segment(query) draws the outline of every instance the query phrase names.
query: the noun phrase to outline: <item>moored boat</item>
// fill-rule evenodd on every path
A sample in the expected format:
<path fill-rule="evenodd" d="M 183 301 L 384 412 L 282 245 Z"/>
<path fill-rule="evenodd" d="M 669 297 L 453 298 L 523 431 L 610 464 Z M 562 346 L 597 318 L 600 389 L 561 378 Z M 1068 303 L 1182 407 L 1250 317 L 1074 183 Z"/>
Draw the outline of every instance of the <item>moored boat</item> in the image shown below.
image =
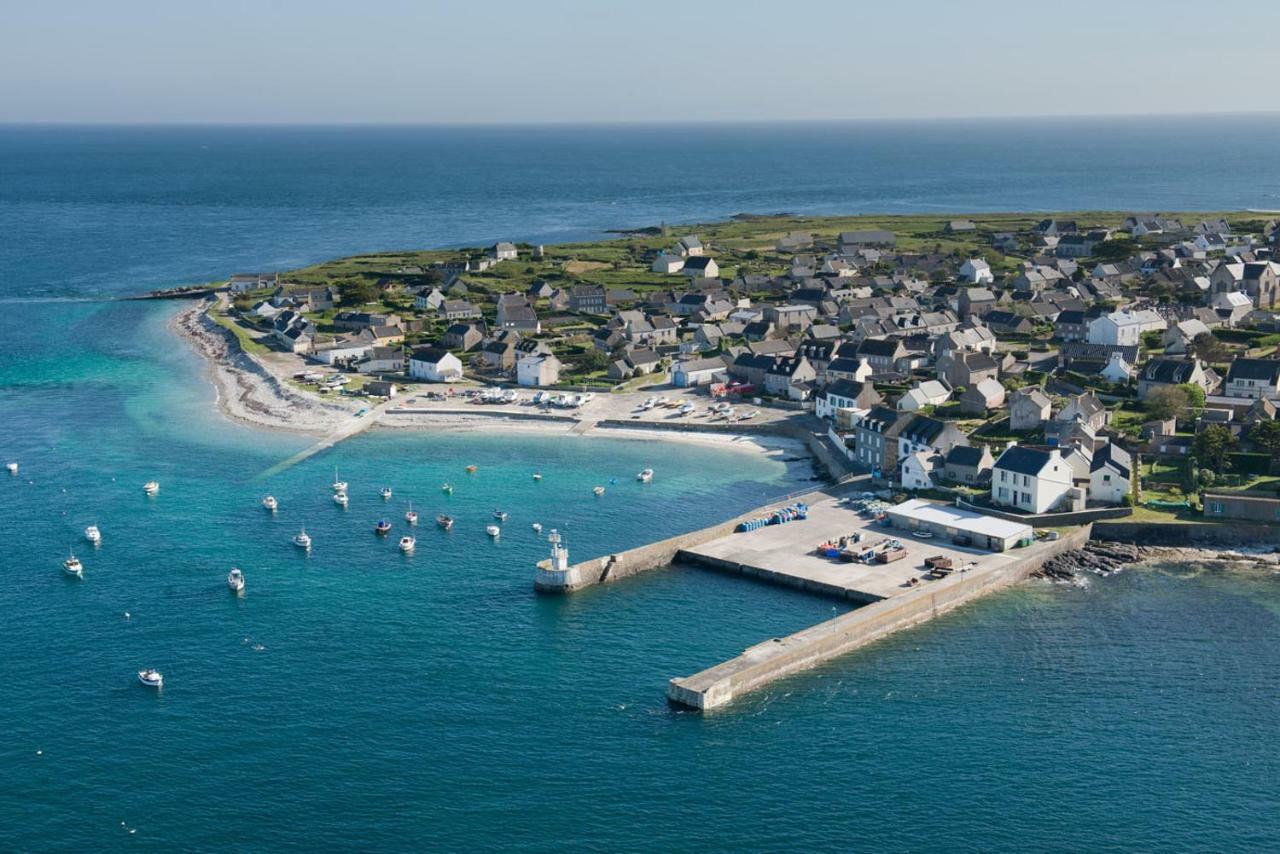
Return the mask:
<path fill-rule="evenodd" d="M 532 476 L 534 481 L 542 481 L 543 475 L 539 472 L 535 472 Z"/>
<path fill-rule="evenodd" d="M 498 509 L 492 510 L 492 517 L 500 522 L 505 522 L 509 517 L 509 513 Z"/>
<path fill-rule="evenodd" d="M 651 482 L 654 474 L 653 470 L 650 468 L 646 468 L 637 474 L 636 477 L 637 481 L 644 483 Z"/>
<path fill-rule="evenodd" d="M 292 538 L 293 545 L 310 550 L 313 541 L 305 531 L 305 529 L 301 529 L 299 533 Z"/>
<path fill-rule="evenodd" d="M 6 464 L 6 470 L 12 475 L 17 475 L 19 468 L 19 463 L 11 461 Z"/>
<path fill-rule="evenodd" d="M 453 494 L 454 488 L 450 483 L 444 483 L 441 487 L 442 492 L 446 494 Z"/>
<path fill-rule="evenodd" d="M 245 579 L 243 573 L 239 568 L 233 567 L 230 571 L 227 580 L 227 585 L 232 592 L 239 593 L 243 591 L 245 586 Z"/>
<path fill-rule="evenodd" d="M 535 522 L 532 525 L 532 529 L 535 534 L 541 534 L 543 527 L 541 523 Z"/>
<path fill-rule="evenodd" d="M 501 530 L 499 526 L 495 524 L 490 524 L 486 526 L 486 532 L 490 537 L 495 538 L 500 537 Z"/>
<path fill-rule="evenodd" d="M 96 525 L 91 525 L 86 528 L 84 533 L 86 540 L 95 545 L 101 544 L 101 533 Z"/>
<path fill-rule="evenodd" d="M 411 501 L 409 502 L 409 506 L 404 516 L 407 523 L 411 525 L 417 525 L 419 516 L 417 512 L 413 510 Z"/>
<path fill-rule="evenodd" d="M 416 545 L 416 541 L 414 537 L 406 535 L 399 540 L 399 550 L 405 553 L 409 553 L 413 551 Z"/>
<path fill-rule="evenodd" d="M 345 492 L 336 492 L 333 496 L 334 503 L 344 508 L 346 508 L 349 504 L 349 498 Z"/>
<path fill-rule="evenodd" d="M 385 535 L 389 533 L 392 527 L 390 521 L 386 519 L 381 519 L 376 524 L 374 529 L 376 534 L 381 535 Z"/>
<path fill-rule="evenodd" d="M 593 488 L 593 493 L 597 496 L 602 496 L 605 492 L 605 488 L 602 486 L 597 486 Z"/>
<path fill-rule="evenodd" d="M 446 531 L 450 531 L 454 523 L 454 519 L 450 516 L 442 514 L 436 517 L 436 521 L 439 527 Z"/>
<path fill-rule="evenodd" d="M 149 495 L 154 495 L 158 493 L 160 489 L 159 481 L 152 480 L 145 483 L 143 487 L 145 493 Z"/>
<path fill-rule="evenodd" d="M 278 501 L 273 495 L 267 495 L 262 500 L 262 504 L 264 508 L 271 512 L 275 512 L 278 508 Z"/>
<path fill-rule="evenodd" d="M 137 678 L 142 685 L 152 688 L 163 688 L 163 676 L 159 671 L 152 669 L 144 669 L 137 672 Z"/>
<path fill-rule="evenodd" d="M 348 487 L 348 482 L 339 479 L 337 469 L 335 466 L 334 473 L 334 480 L 331 486 L 335 493 L 343 493 L 347 491 Z"/>
<path fill-rule="evenodd" d="M 81 577 L 83 573 L 83 566 L 79 559 L 72 552 L 68 558 L 63 563 L 63 568 L 65 573 L 72 576 Z"/>
<path fill-rule="evenodd" d="M 388 487 L 383 487 L 380 491 L 381 497 L 385 500 L 390 500 L 393 494 L 392 488 Z"/>
<path fill-rule="evenodd" d="M 468 465 L 466 468 L 466 472 L 469 474 L 474 474 L 477 470 L 477 465 Z"/>

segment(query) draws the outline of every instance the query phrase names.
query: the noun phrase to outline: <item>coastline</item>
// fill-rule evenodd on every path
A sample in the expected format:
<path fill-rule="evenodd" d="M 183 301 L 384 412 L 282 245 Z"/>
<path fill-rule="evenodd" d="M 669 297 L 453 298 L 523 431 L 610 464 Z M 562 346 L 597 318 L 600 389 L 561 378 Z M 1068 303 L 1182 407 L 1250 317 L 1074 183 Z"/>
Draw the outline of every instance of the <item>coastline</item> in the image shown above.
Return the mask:
<path fill-rule="evenodd" d="M 355 401 L 324 400 L 288 385 L 288 374 L 245 351 L 236 336 L 208 317 L 208 304 L 201 300 L 177 313 L 169 322 L 170 331 L 186 342 L 205 363 L 206 375 L 214 387 L 217 410 L 228 419 L 257 428 L 309 434 L 328 434 L 348 424 L 362 405 Z M 642 441 L 658 441 L 709 446 L 755 454 L 783 454 L 810 462 L 814 457 L 801 439 L 760 430 L 692 429 L 664 429 L 651 425 L 612 425 L 607 428 L 580 430 L 585 421 L 573 416 L 480 409 L 474 412 L 441 411 L 404 413 L 390 409 L 371 425 L 370 430 L 469 433 L 535 434 Z"/>

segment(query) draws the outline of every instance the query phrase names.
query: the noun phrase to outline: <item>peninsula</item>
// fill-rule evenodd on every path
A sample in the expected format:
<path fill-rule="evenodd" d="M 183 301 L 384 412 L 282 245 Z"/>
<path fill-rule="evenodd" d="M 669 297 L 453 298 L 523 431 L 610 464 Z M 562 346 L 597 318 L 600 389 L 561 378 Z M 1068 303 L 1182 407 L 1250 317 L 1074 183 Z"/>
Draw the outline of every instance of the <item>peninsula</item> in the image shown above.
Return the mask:
<path fill-rule="evenodd" d="M 210 361 L 225 412 L 248 422 L 319 433 L 316 451 L 370 426 L 409 429 L 542 429 L 574 434 L 637 428 L 672 437 L 766 437 L 804 443 L 830 476 L 830 489 L 720 526 L 630 553 L 574 564 L 557 549 L 538 571 L 538 588 L 562 593 L 676 562 L 695 563 L 857 601 L 866 607 L 694 677 L 672 681 L 671 699 L 701 709 L 1036 572 L 1056 577 L 1133 554 L 1087 541 L 1227 548 L 1271 543 L 1280 512 L 1280 226 L 1258 213 L 1076 212 L 1048 215 L 798 217 L 741 215 L 723 223 L 637 229 L 603 241 L 547 246 L 500 241 L 483 248 L 378 253 L 346 258 L 284 273 L 236 273 L 176 318 L 177 326 Z M 805 523 L 756 530 L 798 516 Z"/>

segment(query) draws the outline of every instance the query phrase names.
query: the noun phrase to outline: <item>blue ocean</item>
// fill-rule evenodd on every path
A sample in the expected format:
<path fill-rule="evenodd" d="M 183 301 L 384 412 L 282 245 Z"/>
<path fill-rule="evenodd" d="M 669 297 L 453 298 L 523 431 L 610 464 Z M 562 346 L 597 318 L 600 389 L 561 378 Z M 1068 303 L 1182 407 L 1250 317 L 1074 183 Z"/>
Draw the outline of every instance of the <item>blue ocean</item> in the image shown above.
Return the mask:
<path fill-rule="evenodd" d="M 274 476 L 267 472 L 309 440 L 232 424 L 219 415 L 201 364 L 167 328 L 176 304 L 122 301 L 122 295 L 254 269 L 282 269 L 352 252 L 528 239 L 549 242 L 600 237 L 607 229 L 704 221 L 737 214 L 1098 209 L 1280 209 L 1280 117 L 1222 117 L 838 124 L 499 128 L 0 127 L 0 457 L 21 462 L 18 476 L 0 475 L 0 602 L 5 642 L 0 668 L 0 845 L 7 850 L 367 849 L 678 850 L 1273 850 L 1279 847 L 1280 585 L 1275 574 L 1168 564 L 1071 587 L 1024 584 L 703 716 L 667 707 L 665 682 L 837 613 L 843 603 L 677 567 L 561 599 L 533 594 L 532 565 L 546 553 L 532 522 L 563 530 L 575 560 L 694 529 L 804 486 L 812 472 L 783 452 L 609 438 L 371 432 Z M 385 516 L 401 534 L 409 501 L 424 516 L 411 557 L 371 530 Z M 347 511 L 328 499 L 335 468 L 352 487 Z M 165 672 L 163 692 L 144 690 L 133 675 L 144 666 Z M 494 507 L 512 514 L 497 543 L 483 533 Z M 246 595 L 230 597 L 224 580 L 231 564 L 245 569 Z M 59 571 L 70 548 L 86 566 L 81 581 Z M 309 555 L 289 543 L 303 526 L 315 541 Z M 448 534 L 428 522 L 439 511 L 459 520 Z M 81 537 L 91 523 L 104 533 L 96 550 Z M 258 502 L 270 491 L 282 504 L 273 517 Z M 647 486 L 630 477 L 648 465 L 658 474 Z M 592 485 L 619 479 L 598 499 Z"/>

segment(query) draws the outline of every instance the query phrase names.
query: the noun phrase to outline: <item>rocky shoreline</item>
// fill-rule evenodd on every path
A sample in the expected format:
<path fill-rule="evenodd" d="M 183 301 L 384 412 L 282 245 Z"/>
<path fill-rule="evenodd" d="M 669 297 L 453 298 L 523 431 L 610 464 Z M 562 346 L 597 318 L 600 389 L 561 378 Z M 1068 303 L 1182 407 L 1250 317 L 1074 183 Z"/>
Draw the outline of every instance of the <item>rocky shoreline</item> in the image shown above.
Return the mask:
<path fill-rule="evenodd" d="M 334 402 L 322 401 L 291 388 L 274 373 L 245 351 L 232 333 L 220 326 L 208 316 L 206 303 L 202 301 L 178 313 L 172 320 L 172 327 L 207 363 L 216 390 L 217 406 L 227 417 L 252 425 L 308 432 L 328 432 L 351 418 L 353 408 Z"/>
<path fill-rule="evenodd" d="M 1158 561 L 1172 561 L 1198 563 L 1248 564 L 1280 569 L 1280 554 L 1274 551 L 1255 553 L 1189 548 L 1139 546 L 1126 543 L 1102 541 L 1090 541 L 1081 549 L 1061 553 L 1048 561 L 1031 576 L 1069 582 L 1082 574 L 1111 575 L 1129 566 Z"/>

